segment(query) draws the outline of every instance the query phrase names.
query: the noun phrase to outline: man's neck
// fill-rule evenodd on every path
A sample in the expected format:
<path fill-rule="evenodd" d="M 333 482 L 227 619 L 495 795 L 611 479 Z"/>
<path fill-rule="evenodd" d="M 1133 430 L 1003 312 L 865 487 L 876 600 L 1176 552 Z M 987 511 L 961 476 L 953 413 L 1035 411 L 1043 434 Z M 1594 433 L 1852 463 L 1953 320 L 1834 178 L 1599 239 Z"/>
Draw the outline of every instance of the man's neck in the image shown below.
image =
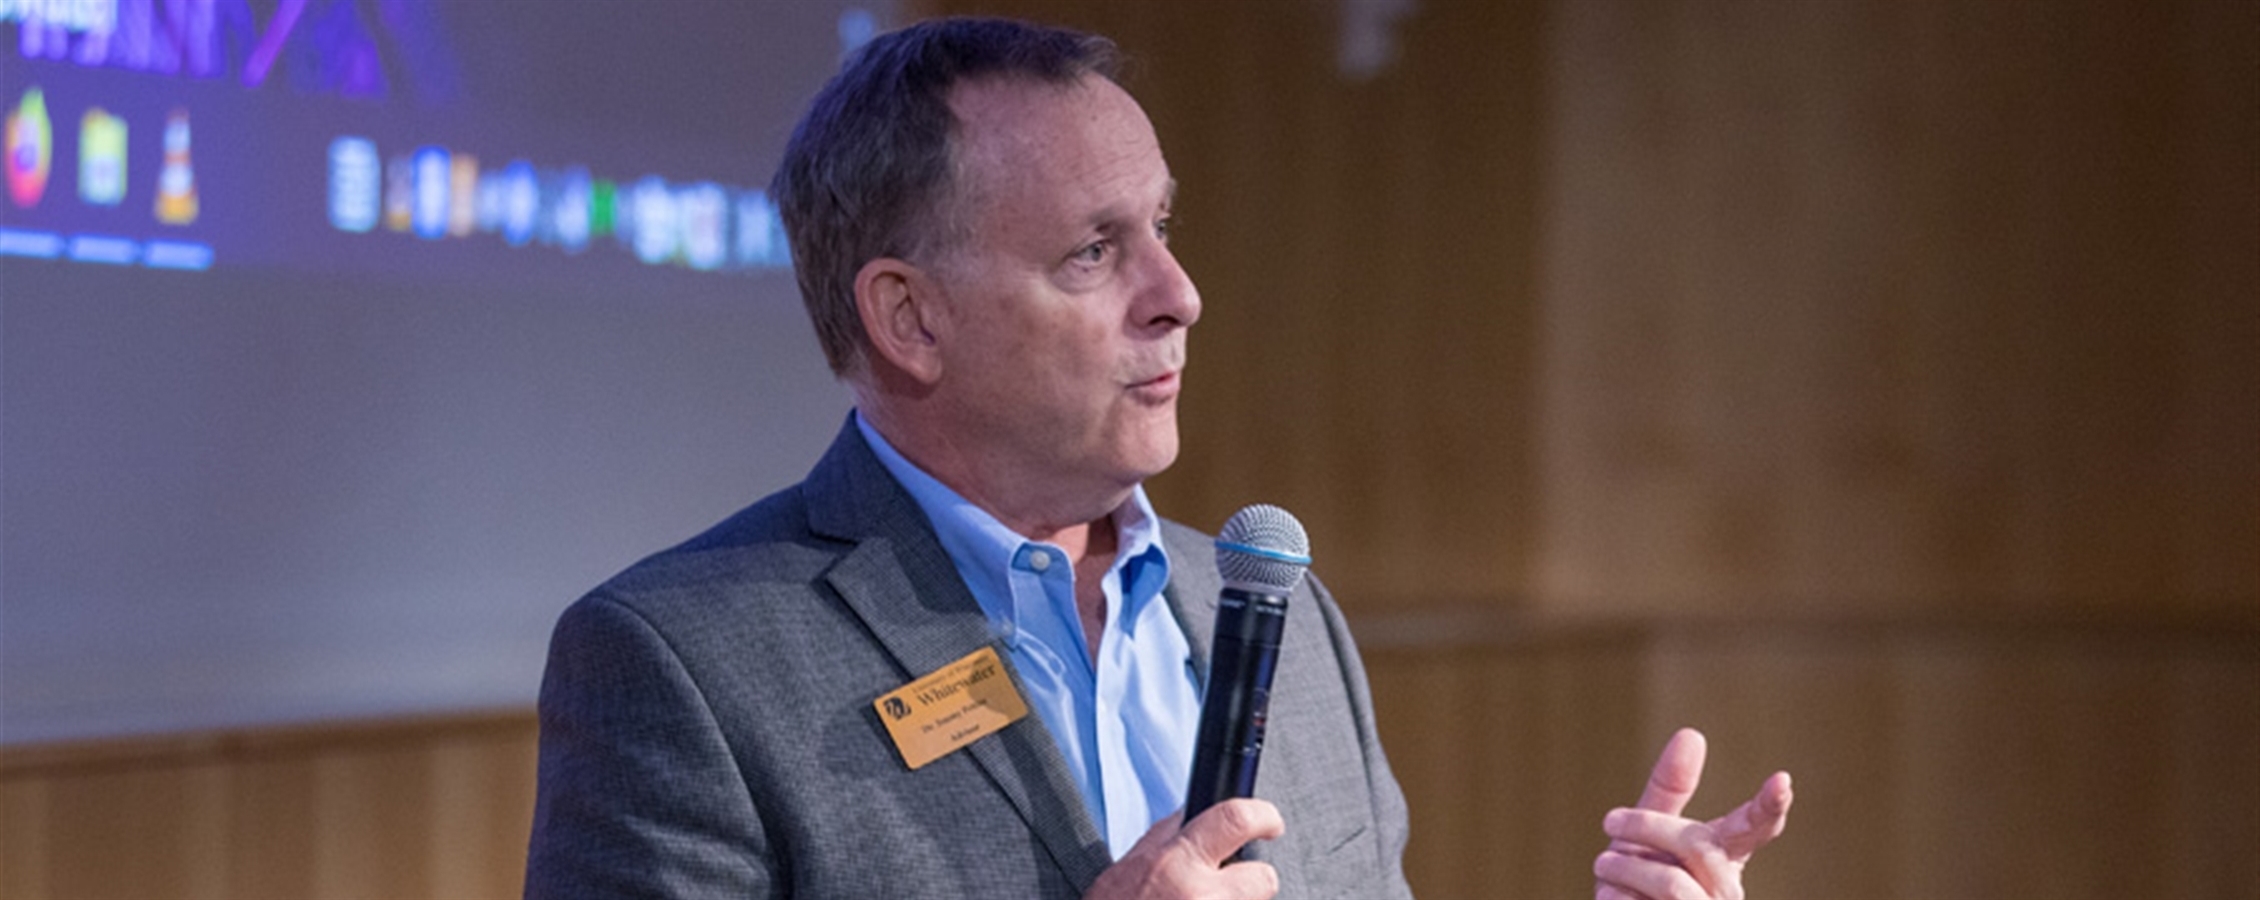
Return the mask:
<path fill-rule="evenodd" d="M 1117 529 L 1111 513 L 1098 519 L 1038 534 L 1015 531 L 1032 540 L 1057 546 L 1066 554 L 1070 561 L 1078 562 L 1091 557 L 1111 559 L 1118 543 Z"/>
<path fill-rule="evenodd" d="M 1059 491 L 1031 490 L 1026 473 L 1004 472 L 984 478 L 982 460 L 945 440 L 928 440 L 926 434 L 889 415 L 884 406 L 859 397 L 858 414 L 908 462 L 988 514 L 1017 535 L 1060 547 L 1071 560 L 1080 561 L 1096 549 L 1111 558 L 1115 542 L 1113 516 L 1130 498 L 1135 485 L 1101 497 L 1090 491 L 1075 491 L 1076 496 L 1059 496 Z M 1103 540 L 1103 547 L 1092 546 Z"/>
<path fill-rule="evenodd" d="M 1000 524 L 1027 539 L 1055 546 L 1065 555 L 1074 573 L 1074 600 L 1089 659 L 1095 662 L 1102 644 L 1109 607 L 1103 581 L 1113 567 L 1121 539 L 1116 514 L 1129 499 L 1127 492 L 1093 517 L 1071 518 L 1064 524 L 1050 524 L 1041 515 L 1013 517 L 1011 507 L 977 491 L 978 479 L 962 477 L 962 471 L 932 462 L 937 458 L 929 448 L 923 455 L 912 434 L 890 424 L 884 415 L 874 415 L 871 407 L 859 405 L 858 415 L 905 461 L 995 518 Z"/>

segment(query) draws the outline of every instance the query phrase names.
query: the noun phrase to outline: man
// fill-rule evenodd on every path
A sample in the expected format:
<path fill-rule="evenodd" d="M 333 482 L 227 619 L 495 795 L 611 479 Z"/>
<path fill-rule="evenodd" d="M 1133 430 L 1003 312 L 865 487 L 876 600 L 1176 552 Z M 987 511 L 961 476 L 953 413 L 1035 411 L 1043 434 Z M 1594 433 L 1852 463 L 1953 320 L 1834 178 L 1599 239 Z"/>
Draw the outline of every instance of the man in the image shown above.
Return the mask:
<path fill-rule="evenodd" d="M 832 369 L 851 389 L 857 411 L 805 481 L 626 571 L 578 602 L 559 620 L 542 694 L 541 782 L 526 885 L 528 896 L 1404 897 L 1405 804 L 1376 737 L 1363 667 L 1334 601 L 1313 578 L 1295 592 L 1274 687 L 1258 798 L 1225 801 L 1183 826 L 1172 816 L 1183 796 L 1219 583 L 1208 538 L 1155 515 L 1140 484 L 1173 462 L 1186 337 L 1202 302 L 1165 241 L 1174 186 L 1149 121 L 1114 80 L 1114 48 L 1102 38 L 996 20 L 941 20 L 880 37 L 858 53 L 816 98 L 789 145 L 772 190 L 787 225 L 803 294 Z M 950 728 L 938 747 L 917 726 L 920 704 L 975 682 L 962 671 L 1003 672 L 986 685 L 1005 694 L 962 713 L 1028 712 L 991 730 Z M 1635 863 L 1678 870 L 1660 836 L 1627 832 Z"/>

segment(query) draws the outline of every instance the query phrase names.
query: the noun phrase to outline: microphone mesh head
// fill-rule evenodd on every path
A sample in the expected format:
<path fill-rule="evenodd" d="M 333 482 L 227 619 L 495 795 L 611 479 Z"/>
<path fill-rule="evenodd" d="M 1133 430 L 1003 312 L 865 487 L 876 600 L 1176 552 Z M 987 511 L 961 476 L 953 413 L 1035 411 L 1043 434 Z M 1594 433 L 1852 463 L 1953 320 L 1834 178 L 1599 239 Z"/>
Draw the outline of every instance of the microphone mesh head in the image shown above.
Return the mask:
<path fill-rule="evenodd" d="M 1218 568 L 1225 585 L 1273 594 L 1288 594 L 1299 583 L 1310 563 L 1308 538 L 1304 528 L 1292 514 L 1275 506 L 1258 504 L 1244 507 L 1225 524 L 1216 542 Z"/>

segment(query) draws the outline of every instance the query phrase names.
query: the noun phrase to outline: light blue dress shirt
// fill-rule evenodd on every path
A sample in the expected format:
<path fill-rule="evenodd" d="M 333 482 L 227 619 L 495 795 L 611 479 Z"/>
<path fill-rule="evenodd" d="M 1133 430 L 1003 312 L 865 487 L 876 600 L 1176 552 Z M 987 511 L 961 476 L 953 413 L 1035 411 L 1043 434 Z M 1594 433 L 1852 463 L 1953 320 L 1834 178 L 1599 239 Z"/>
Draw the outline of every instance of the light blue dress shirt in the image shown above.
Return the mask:
<path fill-rule="evenodd" d="M 1162 593 L 1170 572 L 1157 518 L 1141 486 L 1112 517 L 1118 531 L 1117 553 L 1101 584 L 1108 604 L 1095 666 L 1076 610 L 1073 567 L 1060 547 L 1022 537 L 907 460 L 857 414 L 856 425 L 881 462 L 924 510 L 943 546 L 1009 652 L 1020 681 L 1065 758 L 1095 822 L 1100 825 L 1118 859 L 1158 820 L 1182 806 L 1199 716 L 1200 696 L 1187 638 Z"/>

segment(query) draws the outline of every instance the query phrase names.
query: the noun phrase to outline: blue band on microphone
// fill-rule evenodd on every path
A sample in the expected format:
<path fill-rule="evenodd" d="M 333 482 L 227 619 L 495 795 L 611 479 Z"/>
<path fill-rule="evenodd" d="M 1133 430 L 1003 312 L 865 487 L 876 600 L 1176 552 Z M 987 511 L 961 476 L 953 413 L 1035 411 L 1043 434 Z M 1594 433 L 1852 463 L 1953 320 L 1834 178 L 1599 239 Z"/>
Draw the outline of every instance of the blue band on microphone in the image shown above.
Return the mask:
<path fill-rule="evenodd" d="M 1230 542 L 1219 539 L 1213 543 L 1218 550 L 1233 552 L 1301 566 L 1309 566 L 1312 562 L 1311 557 L 1265 548 Z"/>

